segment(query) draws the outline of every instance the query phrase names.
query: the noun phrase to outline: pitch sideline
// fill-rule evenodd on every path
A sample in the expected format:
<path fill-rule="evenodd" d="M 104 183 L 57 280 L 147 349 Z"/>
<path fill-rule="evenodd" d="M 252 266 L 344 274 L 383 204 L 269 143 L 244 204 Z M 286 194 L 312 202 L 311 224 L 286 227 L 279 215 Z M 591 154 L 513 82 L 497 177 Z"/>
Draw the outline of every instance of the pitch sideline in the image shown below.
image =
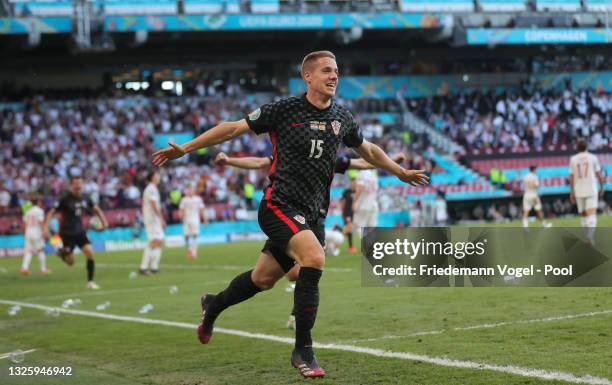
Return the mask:
<path fill-rule="evenodd" d="M 534 378 L 563 381 L 571 383 L 599 385 L 612 385 L 612 380 L 605 378 L 588 375 L 584 376 L 577 376 L 569 373 L 522 367 L 510 365 L 498 365 L 481 362 L 464 361 L 404 352 L 396 352 L 379 349 L 332 343 L 315 343 L 314 346 L 318 348 L 345 351 L 366 354 L 378 357 L 391 358 L 422 362 L 440 366 L 469 369 L 485 370 Z M 96 312 L 53 307 L 30 303 L 0 299 L 0 304 L 13 305 L 42 310 L 57 310 L 62 313 L 89 317 L 156 325 L 161 325 L 191 329 L 195 329 L 198 325 L 189 323 L 108 314 Z M 238 330 L 216 327 L 214 331 L 218 333 L 265 340 L 293 345 L 295 339 L 291 338 L 259 333 L 254 333 Z"/>

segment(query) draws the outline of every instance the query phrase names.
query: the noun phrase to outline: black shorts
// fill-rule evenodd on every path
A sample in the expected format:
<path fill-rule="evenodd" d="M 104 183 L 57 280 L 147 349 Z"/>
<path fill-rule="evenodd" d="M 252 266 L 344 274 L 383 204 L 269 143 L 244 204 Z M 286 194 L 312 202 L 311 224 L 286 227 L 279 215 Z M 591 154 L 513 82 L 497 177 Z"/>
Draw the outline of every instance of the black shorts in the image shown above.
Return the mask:
<path fill-rule="evenodd" d="M 77 245 L 81 249 L 86 245 L 91 243 L 85 232 L 75 234 L 60 234 L 61 240 L 62 238 L 63 247 L 69 249 L 71 253 L 72 251 Z"/>
<path fill-rule="evenodd" d="M 280 265 L 284 272 L 288 272 L 295 265 L 295 261 L 290 257 L 286 253 L 287 246 L 292 236 L 303 230 L 312 230 L 322 247 L 325 241 L 324 219 L 322 218 L 315 221 L 306 222 L 304 216 L 289 206 L 275 202 L 266 200 L 262 200 L 259 208 L 258 219 L 261 230 L 269 237 L 261 251 L 270 252 Z"/>
<path fill-rule="evenodd" d="M 351 211 L 349 212 L 343 212 L 342 217 L 343 215 L 343 220 L 345 225 L 347 225 L 349 221 L 352 222 L 353 220 L 353 212 Z"/>

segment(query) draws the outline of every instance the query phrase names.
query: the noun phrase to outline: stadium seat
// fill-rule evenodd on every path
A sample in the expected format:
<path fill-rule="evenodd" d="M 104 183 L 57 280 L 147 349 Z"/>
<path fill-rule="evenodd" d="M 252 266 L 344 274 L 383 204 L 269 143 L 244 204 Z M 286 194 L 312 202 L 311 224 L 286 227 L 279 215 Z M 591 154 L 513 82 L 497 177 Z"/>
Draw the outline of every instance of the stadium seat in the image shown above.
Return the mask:
<path fill-rule="evenodd" d="M 486 12 L 499 12 L 518 11 L 522 11 L 526 10 L 527 6 L 525 0 L 480 0 L 480 5 L 482 10 Z"/>
<path fill-rule="evenodd" d="M 400 10 L 404 12 L 469 12 L 474 10 L 474 5 L 472 1 L 466 0 L 400 0 Z"/>
<path fill-rule="evenodd" d="M 536 9 L 539 11 L 577 11 L 581 9 L 581 4 L 580 0 L 536 0 Z"/>
<path fill-rule="evenodd" d="M 586 7 L 588 11 L 599 12 L 612 12 L 612 0 L 586 0 L 585 3 L 586 3 Z"/>
<path fill-rule="evenodd" d="M 104 7 L 104 12 L 108 15 L 150 15 L 154 14 L 163 15 L 172 15 L 177 14 L 177 8 L 176 1 L 172 0 L 158 0 L 154 1 L 148 0 L 131 0 L 127 1 L 119 0 L 98 0 L 97 5 Z"/>
<path fill-rule="evenodd" d="M 185 14 L 206 14 L 229 13 L 240 13 L 240 5 L 239 0 L 184 0 L 184 8 Z"/>
<path fill-rule="evenodd" d="M 23 0 L 9 0 L 13 7 L 14 14 L 18 17 L 33 16 L 70 16 L 73 12 L 72 1 L 68 0 L 39 0 L 35 1 Z"/>
<path fill-rule="evenodd" d="M 280 10 L 280 4 L 279 0 L 251 0 L 251 12 L 256 13 L 278 13 Z"/>

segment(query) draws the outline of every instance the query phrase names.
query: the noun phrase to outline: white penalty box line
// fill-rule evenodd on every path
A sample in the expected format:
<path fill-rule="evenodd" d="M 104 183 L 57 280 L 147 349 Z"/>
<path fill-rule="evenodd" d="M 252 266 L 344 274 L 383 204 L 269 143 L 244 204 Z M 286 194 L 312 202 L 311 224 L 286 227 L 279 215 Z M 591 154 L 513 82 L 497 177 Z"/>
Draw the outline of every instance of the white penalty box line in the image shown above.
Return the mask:
<path fill-rule="evenodd" d="M 612 385 L 612 380 L 605 378 L 588 375 L 580 376 L 569 373 L 532 368 L 528 368 L 511 365 L 498 365 L 481 362 L 465 361 L 405 352 L 387 351 L 380 349 L 333 343 L 315 343 L 314 347 L 321 349 L 327 349 L 358 353 L 385 358 L 394 358 L 404 360 L 421 362 L 440 366 L 465 369 L 485 370 L 508 374 L 547 380 L 555 380 L 579 384 Z M 56 310 L 63 313 L 88 317 L 155 325 L 160 325 L 190 329 L 194 330 L 198 324 L 116 315 L 89 311 L 59 308 L 24 302 L 0 299 L 0 304 L 11 305 L 18 305 L 23 307 L 41 310 Z M 253 333 L 239 330 L 216 327 L 214 332 L 243 337 L 271 341 L 293 345 L 295 339 L 286 337 L 259 333 Z"/>
<path fill-rule="evenodd" d="M 352 343 L 374 342 L 384 340 L 400 339 L 414 337 L 429 335 L 435 335 L 453 331 L 467 331 L 472 330 L 494 328 L 513 325 L 529 324 L 551 322 L 590 317 L 612 314 L 612 309 L 608 310 L 596 311 L 582 313 L 533 319 L 504 321 L 495 323 L 487 323 L 461 327 L 457 327 L 445 329 L 416 332 L 404 335 L 390 335 L 366 339 L 356 339 L 348 341 Z"/>

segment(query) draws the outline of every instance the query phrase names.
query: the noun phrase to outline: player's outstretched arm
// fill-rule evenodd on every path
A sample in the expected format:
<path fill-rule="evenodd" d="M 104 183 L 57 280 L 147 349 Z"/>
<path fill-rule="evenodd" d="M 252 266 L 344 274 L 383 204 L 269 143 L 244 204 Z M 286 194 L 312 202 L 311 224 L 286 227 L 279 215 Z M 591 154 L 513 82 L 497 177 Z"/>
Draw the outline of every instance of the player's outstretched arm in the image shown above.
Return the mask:
<path fill-rule="evenodd" d="M 51 208 L 51 209 L 47 214 L 43 223 L 43 235 L 44 239 L 49 238 L 49 226 L 51 219 L 55 216 L 56 212 L 56 208 Z"/>
<path fill-rule="evenodd" d="M 386 171 L 398 177 L 402 181 L 414 185 L 425 185 L 429 183 L 429 177 L 424 174 L 424 170 L 409 170 L 405 169 L 396 163 L 386 155 L 386 153 L 378 146 L 365 140 L 363 142 L 356 150 L 362 158 L 373 165 Z"/>
<path fill-rule="evenodd" d="M 361 159 L 351 159 L 350 161 L 349 168 L 352 169 L 363 170 L 367 170 L 376 168 L 375 166 L 368 162 L 363 159 L 359 158 Z M 390 158 L 398 164 L 401 164 L 406 158 L 405 154 L 401 153 L 399 153 Z"/>
<path fill-rule="evenodd" d="M 228 157 L 223 151 L 216 156 L 215 160 L 215 164 L 220 165 L 227 165 L 239 168 L 246 169 L 259 169 L 268 167 L 272 164 L 270 158 L 266 157 L 243 157 L 239 158 L 235 157 Z"/>
<path fill-rule="evenodd" d="M 98 205 L 95 205 L 93 209 L 94 212 L 98 217 L 101 221 L 103 225 L 103 229 L 109 227 L 108 222 L 103 212 Z"/>
<path fill-rule="evenodd" d="M 162 166 L 170 160 L 174 160 L 198 149 L 212 146 L 230 140 L 247 132 L 249 128 L 244 118 L 238 121 L 223 122 L 207 131 L 190 141 L 181 145 L 171 142 L 167 143 L 171 146 L 153 153 L 153 164 L 157 166 Z"/>

